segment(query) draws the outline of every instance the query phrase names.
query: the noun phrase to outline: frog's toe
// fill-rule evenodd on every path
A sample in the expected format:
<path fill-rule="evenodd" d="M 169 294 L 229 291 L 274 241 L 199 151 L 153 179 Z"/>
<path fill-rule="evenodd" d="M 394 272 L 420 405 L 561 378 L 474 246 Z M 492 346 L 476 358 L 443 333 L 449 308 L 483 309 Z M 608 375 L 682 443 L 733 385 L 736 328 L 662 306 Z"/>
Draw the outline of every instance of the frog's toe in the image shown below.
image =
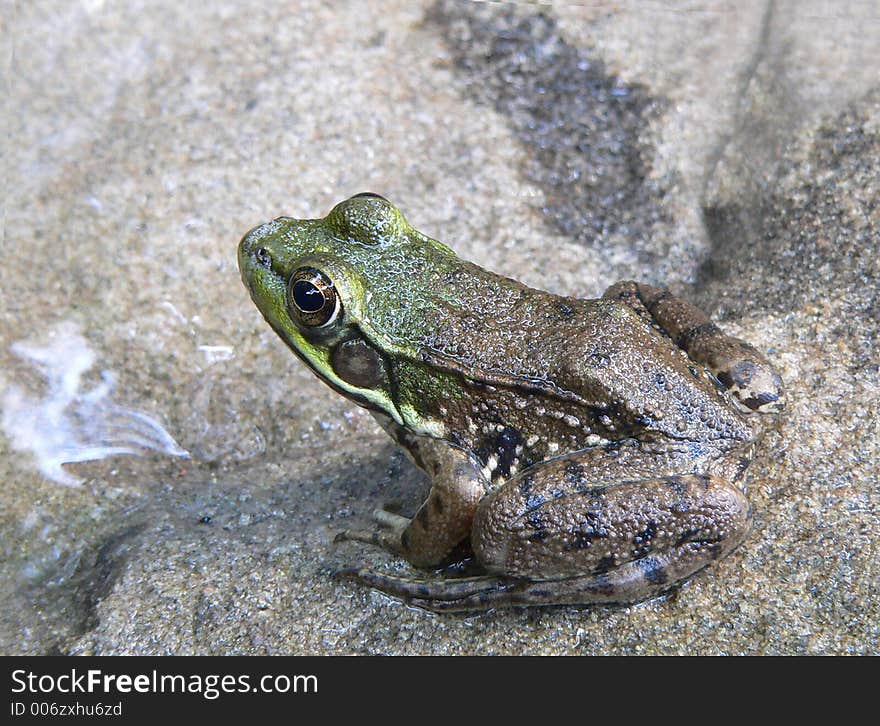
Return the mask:
<path fill-rule="evenodd" d="M 372 512 L 372 517 L 378 526 L 376 529 L 348 529 L 338 532 L 334 538 L 334 543 L 349 541 L 357 541 L 384 548 L 398 555 L 401 551 L 401 542 L 403 533 L 410 522 L 410 518 L 382 509 L 377 509 Z"/>
<path fill-rule="evenodd" d="M 513 580 L 492 575 L 458 578 L 396 576 L 361 568 L 339 570 L 335 575 L 337 579 L 353 581 L 380 591 L 389 596 L 397 598 L 413 606 L 435 612 L 468 611 L 484 610 L 491 607 L 503 605 L 503 593 L 515 585 Z"/>
<path fill-rule="evenodd" d="M 338 532 L 333 539 L 334 543 L 353 541 L 369 544 L 386 550 L 394 554 L 400 554 L 402 549 L 400 534 L 396 532 L 382 529 L 374 529 L 370 530 L 362 529 L 347 529 Z"/>
<path fill-rule="evenodd" d="M 333 540 L 334 544 L 350 541 L 364 542 L 370 544 L 377 544 L 378 531 L 368 530 L 362 530 L 347 529 L 337 532 Z"/>
<path fill-rule="evenodd" d="M 493 575 L 454 578 L 428 577 L 417 578 L 397 576 L 365 569 L 350 569 L 336 572 L 337 579 L 357 582 L 399 599 L 412 606 L 438 613 L 464 613 L 511 607 L 552 606 L 566 605 L 581 606 L 617 606 L 629 604 L 662 594 L 681 583 L 654 582 L 645 587 L 644 566 L 640 563 L 628 563 L 617 571 L 595 575 L 547 581 L 537 581 Z"/>
<path fill-rule="evenodd" d="M 411 521 L 410 518 L 396 513 L 387 509 L 375 509 L 372 513 L 373 520 L 381 527 L 397 533 L 402 534 Z"/>
<path fill-rule="evenodd" d="M 727 388 L 735 399 L 748 410 L 760 413 L 780 413 L 784 408 L 783 384 L 780 376 L 757 356 L 742 358 L 722 367 L 717 373 L 717 377 Z"/>
<path fill-rule="evenodd" d="M 716 325 L 710 323 L 690 329 L 679 338 L 680 343 L 692 358 L 707 365 L 714 375 L 729 392 L 735 402 L 747 411 L 761 413 L 780 413 L 784 407 L 783 381 L 767 358 L 752 345 L 738 338 L 724 334 Z"/>

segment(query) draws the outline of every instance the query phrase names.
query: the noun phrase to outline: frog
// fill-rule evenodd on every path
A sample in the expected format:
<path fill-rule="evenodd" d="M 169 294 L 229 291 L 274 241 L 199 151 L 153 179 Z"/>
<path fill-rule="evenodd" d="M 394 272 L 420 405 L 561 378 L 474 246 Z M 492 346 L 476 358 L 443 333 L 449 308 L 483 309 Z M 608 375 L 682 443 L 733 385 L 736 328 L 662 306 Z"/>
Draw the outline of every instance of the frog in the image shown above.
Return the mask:
<path fill-rule="evenodd" d="M 372 527 L 344 529 L 335 539 L 378 546 L 403 559 L 415 570 L 403 574 L 361 566 L 340 569 L 338 576 L 433 612 L 487 611 L 505 607 L 629 605 L 665 595 L 732 551 L 745 539 L 753 516 L 744 481 L 766 423 L 784 409 L 783 382 L 771 362 L 750 343 L 725 333 L 700 308 L 663 288 L 633 281 L 613 283 L 599 298 L 578 298 L 539 290 L 460 258 L 450 247 L 416 230 L 386 197 L 367 191 L 336 204 L 324 218 L 300 219 L 282 216 L 251 229 L 238 244 L 240 278 L 265 321 L 301 361 L 336 392 L 368 411 L 430 481 L 429 494 L 411 517 L 388 508 L 375 508 Z M 471 571 L 451 576 L 454 562 L 471 562 Z"/>

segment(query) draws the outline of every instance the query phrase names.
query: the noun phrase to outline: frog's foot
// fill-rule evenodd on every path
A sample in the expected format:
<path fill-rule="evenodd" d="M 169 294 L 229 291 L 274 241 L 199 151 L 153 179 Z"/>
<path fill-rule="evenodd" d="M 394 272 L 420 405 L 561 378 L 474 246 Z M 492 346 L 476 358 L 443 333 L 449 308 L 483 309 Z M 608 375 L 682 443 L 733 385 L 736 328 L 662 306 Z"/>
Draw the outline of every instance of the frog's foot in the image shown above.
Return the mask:
<path fill-rule="evenodd" d="M 664 556 L 645 557 L 627 563 L 611 571 L 570 578 L 537 581 L 492 575 L 462 578 L 423 577 L 419 578 L 396 576 L 365 569 L 342 570 L 335 575 L 340 579 L 355 581 L 402 600 L 408 604 L 435 612 L 465 612 L 510 607 L 556 606 L 565 605 L 592 606 L 624 606 L 659 596 L 680 585 L 689 577 L 717 557 L 717 549 L 710 552 L 707 547 L 698 543 L 690 543 L 682 548 L 690 552 L 671 552 Z M 696 556 L 703 562 L 701 566 L 680 568 L 681 563 Z M 697 552 L 701 547 L 704 551 L 701 556 Z"/>
<path fill-rule="evenodd" d="M 334 542 L 357 541 L 379 547 L 404 558 L 416 567 L 429 568 L 439 566 L 456 547 L 466 540 L 481 489 L 474 493 L 471 501 L 450 500 L 447 489 L 434 485 L 428 498 L 412 519 L 384 509 L 373 509 L 372 517 L 377 526 L 372 529 L 353 529 L 340 531 L 334 538 Z"/>
<path fill-rule="evenodd" d="M 412 605 L 436 612 L 447 611 L 482 610 L 495 606 L 489 601 L 494 593 L 499 593 L 511 586 L 505 577 L 483 576 L 460 578 L 424 577 L 410 577 L 396 576 L 365 569 L 354 569 L 340 570 L 335 576 L 339 579 L 353 581 L 380 591 L 390 596 L 398 598 Z"/>
<path fill-rule="evenodd" d="M 643 318 L 667 335 L 695 361 L 706 366 L 731 393 L 735 400 L 748 410 L 763 413 L 778 413 L 784 408 L 783 387 L 781 378 L 767 359 L 747 342 L 726 334 L 697 307 L 671 294 L 668 290 L 630 281 L 623 281 L 615 284 L 604 293 L 604 297 L 617 300 L 629 306 Z"/>
<path fill-rule="evenodd" d="M 404 553 L 403 540 L 403 534 L 411 522 L 410 518 L 382 509 L 377 509 L 372 512 L 373 519 L 378 526 L 373 529 L 366 530 L 354 529 L 348 529 L 338 532 L 334 538 L 334 542 L 355 541 L 369 544 L 386 549 L 390 552 L 400 555 Z"/>

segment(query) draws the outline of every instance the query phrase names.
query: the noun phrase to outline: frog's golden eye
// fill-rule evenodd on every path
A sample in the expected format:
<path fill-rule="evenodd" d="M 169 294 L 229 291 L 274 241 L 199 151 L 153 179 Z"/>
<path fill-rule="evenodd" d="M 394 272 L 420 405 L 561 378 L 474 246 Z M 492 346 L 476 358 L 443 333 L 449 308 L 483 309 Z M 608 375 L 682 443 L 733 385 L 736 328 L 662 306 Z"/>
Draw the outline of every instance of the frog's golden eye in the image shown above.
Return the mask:
<path fill-rule="evenodd" d="M 328 325 L 336 319 L 341 309 L 341 303 L 336 289 L 331 280 L 321 271 L 311 267 L 303 267 L 296 270 L 291 277 L 288 284 L 288 310 L 294 320 L 307 327 L 319 327 Z"/>

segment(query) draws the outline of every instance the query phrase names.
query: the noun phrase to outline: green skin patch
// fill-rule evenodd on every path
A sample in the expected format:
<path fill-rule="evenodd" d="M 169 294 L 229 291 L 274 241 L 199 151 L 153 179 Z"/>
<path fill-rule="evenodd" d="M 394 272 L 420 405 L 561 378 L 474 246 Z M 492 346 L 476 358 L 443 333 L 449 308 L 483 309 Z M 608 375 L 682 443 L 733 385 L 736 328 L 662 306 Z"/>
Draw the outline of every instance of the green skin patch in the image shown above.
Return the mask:
<path fill-rule="evenodd" d="M 427 331 L 419 328 L 420 306 L 407 305 L 415 298 L 394 280 L 407 279 L 411 290 L 430 284 L 431 280 L 448 273 L 459 260 L 447 247 L 413 230 L 390 204 L 382 215 L 373 213 L 374 199 L 364 198 L 361 204 L 340 205 L 323 220 L 296 220 L 282 217 L 252 230 L 239 245 L 238 258 L 242 279 L 258 309 L 275 332 L 314 372 L 336 390 L 364 406 L 387 413 L 397 424 L 432 435 L 441 434 L 442 424 L 423 418 L 408 401 L 395 399 L 389 386 L 370 388 L 356 387 L 336 374 L 331 361 L 331 350 L 341 341 L 359 337 L 398 365 L 420 367 L 417 343 L 412 340 Z M 340 317 L 331 328 L 305 328 L 292 318 L 288 295 L 288 281 L 295 271 L 308 266 L 322 270 L 332 281 L 341 305 Z M 408 308 L 409 314 L 402 322 L 397 311 Z M 426 376 L 425 387 L 435 388 L 430 376 Z M 391 274 L 369 274 L 387 269 Z M 397 302 L 394 308 L 385 302 L 391 299 Z M 412 336 L 403 333 L 411 325 Z M 382 325 L 391 319 L 396 325 Z"/>

